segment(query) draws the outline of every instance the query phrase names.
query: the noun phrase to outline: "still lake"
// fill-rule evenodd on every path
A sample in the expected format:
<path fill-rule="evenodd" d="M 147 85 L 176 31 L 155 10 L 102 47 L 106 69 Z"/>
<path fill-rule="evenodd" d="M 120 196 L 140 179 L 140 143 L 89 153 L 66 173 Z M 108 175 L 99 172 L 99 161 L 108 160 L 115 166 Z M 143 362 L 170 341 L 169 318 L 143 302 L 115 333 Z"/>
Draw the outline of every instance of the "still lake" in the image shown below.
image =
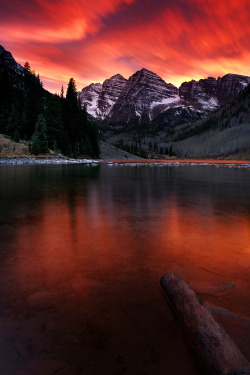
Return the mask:
<path fill-rule="evenodd" d="M 203 299 L 241 315 L 250 316 L 250 170 L 211 166 L 124 166 L 48 165 L 14 166 L 0 166 L 0 205 L 1 209 L 0 228 L 1 247 L 0 252 L 0 371 L 2 375 L 67 375 L 101 375 L 201 374 L 200 370 L 185 335 L 168 306 L 159 286 L 160 277 L 167 272 L 175 272 L 198 291 Z M 226 290 L 218 290 L 224 285 Z"/>

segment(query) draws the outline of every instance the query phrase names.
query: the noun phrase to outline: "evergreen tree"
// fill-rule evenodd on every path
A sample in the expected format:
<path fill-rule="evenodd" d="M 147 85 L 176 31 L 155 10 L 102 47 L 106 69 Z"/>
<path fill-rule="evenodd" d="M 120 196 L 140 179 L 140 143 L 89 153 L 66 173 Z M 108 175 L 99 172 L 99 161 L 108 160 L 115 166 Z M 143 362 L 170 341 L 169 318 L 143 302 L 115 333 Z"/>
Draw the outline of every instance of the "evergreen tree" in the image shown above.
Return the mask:
<path fill-rule="evenodd" d="M 25 120 L 22 124 L 23 125 L 21 129 L 21 135 L 26 134 L 29 140 L 34 132 L 34 131 L 39 114 L 43 113 L 46 101 L 46 93 L 42 87 L 40 79 L 38 79 L 35 76 L 26 74 L 24 82 L 24 100 L 23 109 Z"/>
<path fill-rule="evenodd" d="M 31 68 L 29 62 L 25 62 L 24 67 L 30 74 L 31 72 Z"/>
<path fill-rule="evenodd" d="M 169 150 L 169 156 L 173 156 L 173 152 L 172 145 L 171 143 Z"/>
<path fill-rule="evenodd" d="M 48 144 L 49 148 L 54 150 L 54 151 L 58 148 L 62 149 L 63 135 L 63 129 L 62 114 L 60 100 L 56 95 L 53 95 L 47 102 L 46 112 L 45 114 L 47 129 L 47 136 Z"/>
<path fill-rule="evenodd" d="M 13 96 L 13 90 L 9 77 L 7 70 L 3 68 L 3 69 L 0 73 L 0 133 L 6 133 L 7 128 L 9 123 L 9 117 L 12 110 Z"/>
<path fill-rule="evenodd" d="M 35 155 L 47 153 L 49 151 L 48 146 L 46 130 L 46 125 L 45 121 L 44 116 L 40 114 L 38 117 L 36 124 L 35 131 L 32 137 L 31 142 L 30 149 L 31 153 L 35 154 Z"/>
<path fill-rule="evenodd" d="M 156 142 L 154 142 L 154 152 L 158 152 L 158 146 Z"/>
<path fill-rule="evenodd" d="M 71 145 L 72 152 L 76 157 L 80 152 L 80 147 L 81 139 L 86 137 L 86 132 L 84 128 L 84 115 L 78 105 L 76 84 L 74 79 L 71 78 L 68 85 L 66 96 L 65 105 L 63 113 L 65 130 L 67 131 L 68 140 Z"/>
<path fill-rule="evenodd" d="M 40 79 L 40 75 L 38 73 L 37 77 L 38 83 L 39 83 L 41 87 L 43 87 L 43 83 Z"/>
<path fill-rule="evenodd" d="M 20 141 L 20 134 L 19 129 L 20 121 L 19 114 L 17 109 L 17 105 L 13 103 L 11 112 L 9 116 L 8 123 L 6 131 L 7 134 L 11 136 L 12 139 L 14 139 L 14 133 L 17 140 L 18 136 Z"/>
<path fill-rule="evenodd" d="M 99 131 L 97 125 L 94 123 L 88 125 L 88 138 L 90 142 L 92 151 L 92 155 L 91 153 L 90 156 L 98 158 L 100 155 L 99 135 Z"/>
<path fill-rule="evenodd" d="M 14 133 L 12 138 L 13 138 L 14 141 L 19 143 L 20 141 L 20 134 L 17 128 Z"/>
<path fill-rule="evenodd" d="M 87 137 L 84 142 L 84 150 L 83 154 L 86 156 L 91 157 L 93 157 L 93 152 L 91 144 L 89 138 Z"/>
<path fill-rule="evenodd" d="M 63 99 L 64 97 L 64 88 L 62 84 L 60 95 L 60 98 Z"/>
<path fill-rule="evenodd" d="M 74 79 L 75 78 L 70 78 L 68 85 L 66 96 L 66 100 L 69 101 L 67 102 L 73 105 L 77 105 L 77 92 L 76 83 Z"/>

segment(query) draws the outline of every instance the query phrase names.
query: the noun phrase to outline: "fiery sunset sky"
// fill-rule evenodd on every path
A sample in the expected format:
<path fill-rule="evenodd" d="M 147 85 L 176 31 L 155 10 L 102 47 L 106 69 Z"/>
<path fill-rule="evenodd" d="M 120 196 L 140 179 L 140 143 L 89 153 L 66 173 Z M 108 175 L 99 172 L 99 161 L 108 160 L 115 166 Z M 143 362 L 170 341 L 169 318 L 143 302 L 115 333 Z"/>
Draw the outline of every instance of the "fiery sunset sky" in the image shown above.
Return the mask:
<path fill-rule="evenodd" d="M 250 75 L 250 0 L 52 0 L 0 0 L 0 44 L 12 53 L 14 58 L 22 65 L 28 60 L 33 69 L 40 75 L 46 89 L 59 93 L 62 83 L 66 88 L 70 77 L 75 77 L 78 90 L 92 82 L 101 82 L 118 72 L 127 78 L 136 71 L 144 67 L 158 74 L 166 81 L 179 86 L 183 81 L 211 76 L 221 76 L 229 72 Z"/>

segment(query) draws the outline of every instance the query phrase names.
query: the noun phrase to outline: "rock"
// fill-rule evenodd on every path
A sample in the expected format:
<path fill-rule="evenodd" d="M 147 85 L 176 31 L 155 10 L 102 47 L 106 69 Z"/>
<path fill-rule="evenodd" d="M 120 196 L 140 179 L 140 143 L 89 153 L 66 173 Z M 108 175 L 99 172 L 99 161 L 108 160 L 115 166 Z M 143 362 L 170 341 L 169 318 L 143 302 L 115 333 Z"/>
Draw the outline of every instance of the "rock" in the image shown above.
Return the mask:
<path fill-rule="evenodd" d="M 144 68 L 135 73 L 130 77 L 117 101 L 113 107 L 108 120 L 112 123 L 127 123 L 149 122 L 156 117 L 158 113 L 155 109 L 158 105 L 162 106 L 179 100 L 178 90 L 174 85 L 166 83 L 165 81 L 156 74 Z M 154 112 L 150 110 L 154 107 Z"/>
<path fill-rule="evenodd" d="M 109 114 L 121 93 L 127 81 L 122 75 L 118 74 L 108 79 L 105 80 L 103 84 L 97 83 L 95 84 L 93 83 L 83 89 L 78 95 L 81 101 L 82 106 L 86 106 L 87 112 L 93 116 L 101 119 L 105 119 Z"/>

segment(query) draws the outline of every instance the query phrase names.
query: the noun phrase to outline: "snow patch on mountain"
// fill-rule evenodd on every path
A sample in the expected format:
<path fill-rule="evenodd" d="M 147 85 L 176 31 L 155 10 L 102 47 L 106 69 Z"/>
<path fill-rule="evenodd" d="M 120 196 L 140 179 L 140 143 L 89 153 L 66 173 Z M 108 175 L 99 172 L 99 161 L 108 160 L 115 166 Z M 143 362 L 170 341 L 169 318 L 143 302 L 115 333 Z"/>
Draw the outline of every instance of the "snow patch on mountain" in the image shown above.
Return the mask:
<path fill-rule="evenodd" d="M 127 81 L 122 75 L 118 74 L 108 79 L 102 84 L 93 84 L 83 89 L 79 95 L 82 105 L 86 106 L 89 113 L 98 118 L 114 124 L 125 123 L 129 124 L 144 122 L 182 123 L 188 121 L 195 121 L 199 118 L 203 117 L 237 95 L 241 89 L 250 83 L 250 77 L 234 74 L 228 74 L 221 78 L 210 77 L 196 81 L 183 82 L 179 89 L 170 83 L 166 83 L 163 79 L 156 74 L 144 68 L 133 74 Z"/>

